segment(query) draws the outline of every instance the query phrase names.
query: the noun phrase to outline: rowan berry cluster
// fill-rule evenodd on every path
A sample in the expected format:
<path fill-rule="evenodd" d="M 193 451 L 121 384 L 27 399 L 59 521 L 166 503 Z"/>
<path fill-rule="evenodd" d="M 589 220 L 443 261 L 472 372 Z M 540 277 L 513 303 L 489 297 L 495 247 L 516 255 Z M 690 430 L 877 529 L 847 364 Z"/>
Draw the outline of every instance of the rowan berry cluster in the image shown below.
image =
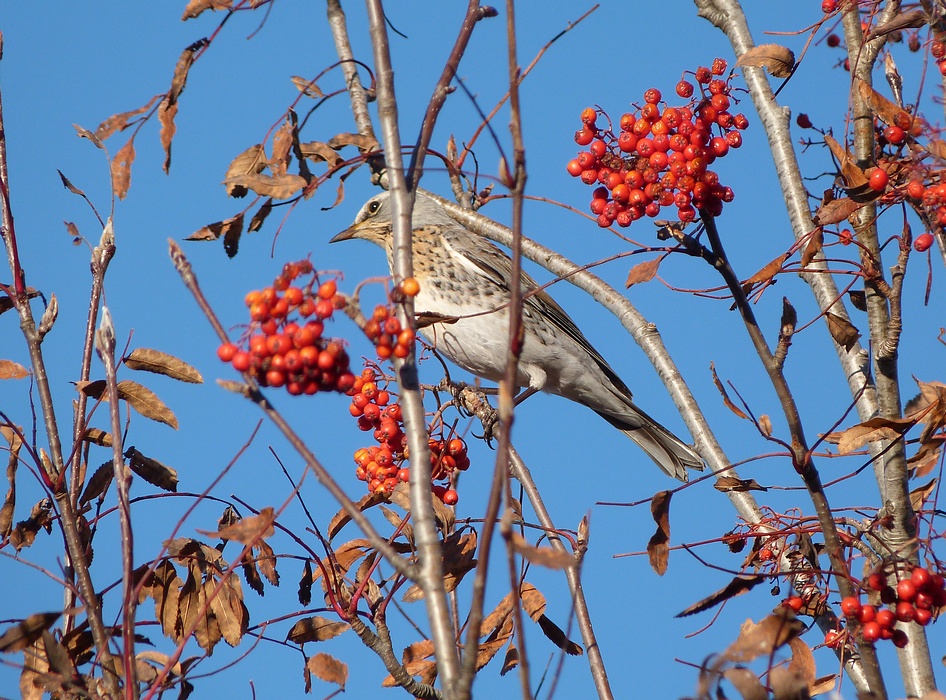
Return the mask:
<path fill-rule="evenodd" d="M 341 339 L 324 337 L 324 322 L 345 305 L 346 300 L 338 294 L 335 279 L 320 283 L 310 261 L 304 260 L 287 264 L 270 287 L 248 293 L 245 299 L 251 321 L 241 345 L 229 342 L 222 344 L 216 353 L 220 359 L 231 364 L 237 371 L 249 373 L 264 387 L 284 387 L 292 395 L 311 395 L 321 391 L 349 392 L 355 384 L 355 377 L 349 370 L 349 358 Z M 302 286 L 297 283 L 300 277 L 309 278 Z"/>
<path fill-rule="evenodd" d="M 862 603 L 859 596 L 844 597 L 839 606 L 849 625 L 859 625 L 859 635 L 865 643 L 873 643 L 879 640 L 891 640 L 896 647 L 903 648 L 909 641 L 906 631 L 894 627 L 897 622 L 915 622 L 924 627 L 933 620 L 934 611 L 946 606 L 946 580 L 941 574 L 922 567 L 915 567 L 908 577 L 903 577 L 892 586 L 884 572 L 874 572 L 861 582 L 861 586 L 876 603 Z M 843 630 L 831 630 L 826 634 L 825 645 L 831 647 L 842 645 L 850 632 Z M 805 602 L 800 596 L 792 595 L 781 603 L 797 613 L 803 609 Z"/>
<path fill-rule="evenodd" d="M 391 402 L 391 393 L 378 385 L 382 378 L 373 368 L 366 368 L 356 380 L 351 392 L 352 398 L 350 413 L 358 419 L 358 427 L 365 432 L 372 431 L 377 445 L 359 448 L 354 454 L 357 478 L 366 482 L 370 493 L 391 493 L 399 483 L 410 481 L 409 456 L 403 428 L 402 410 L 398 402 Z M 448 480 L 454 472 L 468 469 L 470 464 L 465 443 L 459 438 L 447 439 L 430 437 L 428 444 L 430 449 L 432 482 Z M 457 491 L 447 486 L 432 483 L 431 490 L 445 505 L 455 505 L 458 501 Z"/>
<path fill-rule="evenodd" d="M 717 57 L 711 67 L 700 66 L 692 74 L 697 87 L 684 77 L 676 86 L 677 95 L 690 101 L 681 107 L 667 106 L 659 90 L 650 87 L 643 95 L 644 105 L 621 116 L 616 134 L 611 119 L 602 111 L 587 107 L 581 114 L 582 128 L 575 133 L 575 143 L 588 148 L 567 164 L 567 171 L 587 185 L 597 185 L 590 206 L 601 228 L 617 223 L 624 228 L 643 216 L 656 217 L 664 207 L 675 207 L 678 220 L 689 222 L 696 218 L 698 209 L 716 217 L 722 212 L 723 203 L 733 201 L 733 189 L 720 184 L 718 174 L 707 167 L 743 143 L 741 131 L 749 126 L 744 114 L 731 114 L 732 73 L 727 79 L 719 78 L 728 70 L 726 61 Z M 597 125 L 601 115 L 609 122 L 607 128 Z"/>
<path fill-rule="evenodd" d="M 415 332 L 409 328 L 402 328 L 400 321 L 395 317 L 393 307 L 378 304 L 371 317 L 365 324 L 364 331 L 368 338 L 375 346 L 376 352 L 379 358 L 386 359 L 391 357 L 404 358 L 409 354 L 413 346 L 415 338 Z"/>

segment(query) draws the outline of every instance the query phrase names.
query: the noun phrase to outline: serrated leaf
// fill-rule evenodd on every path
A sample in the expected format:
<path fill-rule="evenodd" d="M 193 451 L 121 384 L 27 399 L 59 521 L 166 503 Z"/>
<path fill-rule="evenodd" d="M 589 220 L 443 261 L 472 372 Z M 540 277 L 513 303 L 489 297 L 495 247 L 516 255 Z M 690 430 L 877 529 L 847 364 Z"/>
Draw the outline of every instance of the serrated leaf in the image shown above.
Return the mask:
<path fill-rule="evenodd" d="M 625 282 L 626 289 L 636 284 L 643 283 L 651 281 L 656 275 L 661 262 L 663 258 L 657 258 L 640 263 L 632 267 Z"/>
<path fill-rule="evenodd" d="M 124 364 L 131 369 L 139 371 L 145 371 L 163 375 L 186 383 L 203 383 L 202 376 L 198 370 L 182 360 L 172 355 L 151 348 L 137 348 L 124 358 Z"/>
<path fill-rule="evenodd" d="M 768 616 L 758 623 L 747 622 L 743 627 L 737 640 L 724 652 L 723 656 L 727 661 L 748 662 L 761 656 L 769 656 L 803 632 L 806 626 L 797 619 L 792 611 L 785 607 L 780 607 L 772 614 Z"/>
<path fill-rule="evenodd" d="M 353 145 L 357 147 L 362 152 L 368 152 L 380 150 L 380 145 L 375 138 L 355 133 L 340 133 L 330 139 L 326 144 L 331 148 L 336 150 L 343 147 Z"/>
<path fill-rule="evenodd" d="M 351 628 L 348 623 L 330 620 L 320 616 L 312 616 L 297 621 L 287 635 L 286 640 L 300 645 L 309 642 L 319 642 L 328 640 L 338 636 Z"/>
<path fill-rule="evenodd" d="M 161 102 L 158 108 L 158 118 L 161 125 L 159 133 L 160 142 L 165 154 L 165 159 L 163 165 L 164 172 L 168 173 L 170 169 L 171 159 L 171 146 L 176 130 L 176 126 L 174 121 L 178 110 L 178 104 L 165 97 Z"/>
<path fill-rule="evenodd" d="M 830 334 L 838 345 L 849 351 L 857 344 L 860 334 L 850 321 L 831 312 L 826 312 L 825 316 Z"/>
<path fill-rule="evenodd" d="M 149 483 L 169 492 L 177 492 L 178 475 L 176 470 L 152 458 L 146 456 L 133 447 L 126 451 L 124 455 L 129 461 L 129 466 L 133 472 Z"/>
<path fill-rule="evenodd" d="M 306 668 L 314 675 L 324 681 L 336 684 L 343 688 L 347 682 L 348 674 L 348 665 L 325 653 L 317 653 L 307 661 Z"/>
<path fill-rule="evenodd" d="M 113 157 L 110 164 L 113 194 L 120 200 L 124 200 L 130 186 L 131 168 L 135 158 L 134 137 L 134 133 L 129 139 Z"/>
<path fill-rule="evenodd" d="M 20 364 L 10 360 L 0 359 L 0 380 L 11 379 L 21 379 L 29 375 L 29 371 Z"/>
<path fill-rule="evenodd" d="M 736 67 L 748 66 L 765 68 L 774 78 L 785 78 L 790 76 L 795 65 L 795 58 L 793 52 L 786 47 L 775 44 L 764 44 L 753 47 L 741 55 L 737 61 Z"/>
<path fill-rule="evenodd" d="M 96 136 L 103 141 L 113 134 L 126 128 L 130 119 L 143 113 L 150 109 L 156 100 L 160 98 L 159 94 L 150 100 L 143 106 L 134 110 L 113 115 L 100 123 L 95 132 Z"/>
<path fill-rule="evenodd" d="M 237 186 L 243 187 L 265 197 L 270 197 L 276 199 L 287 199 L 299 192 L 306 186 L 307 182 L 304 177 L 294 174 L 287 173 L 274 176 L 259 174 L 247 174 L 227 178 L 224 182 L 228 189 Z"/>
<path fill-rule="evenodd" d="M 823 227 L 817 226 L 810 236 L 801 257 L 801 266 L 806 267 L 811 263 L 814 258 L 822 249 L 824 238 Z"/>
<path fill-rule="evenodd" d="M 267 164 L 267 160 L 263 144 L 254 144 L 234 158 L 228 166 L 225 176 L 225 180 L 251 174 L 257 174 L 263 171 Z M 248 190 L 241 185 L 227 185 L 227 196 L 239 198 L 245 196 Z"/>
<path fill-rule="evenodd" d="M 554 549 L 550 547 L 537 547 L 530 544 L 520 535 L 514 532 L 510 536 L 510 545 L 513 550 L 531 563 L 554 569 L 564 569 L 576 565 L 576 559 L 567 552 Z"/>
<path fill-rule="evenodd" d="M 109 460 L 98 467 L 92 475 L 87 480 L 85 488 L 78 502 L 83 505 L 105 493 L 114 476 L 114 470 L 113 461 Z"/>
<path fill-rule="evenodd" d="M 210 10 L 214 11 L 224 9 L 228 10 L 232 8 L 232 0 L 189 0 L 182 17 L 182 21 L 197 17 L 205 11 Z"/>
<path fill-rule="evenodd" d="M 669 521 L 669 508 L 672 495 L 672 491 L 663 491 L 656 494 L 651 500 L 651 510 L 652 516 L 657 525 L 657 530 L 648 543 L 647 550 L 651 567 L 657 574 L 662 576 L 666 571 L 668 566 L 670 530 Z"/>
<path fill-rule="evenodd" d="M 268 198 L 260 207 L 252 217 L 250 222 L 247 228 L 247 232 L 250 233 L 260 230 L 263 224 L 273 209 L 272 199 Z"/>
<path fill-rule="evenodd" d="M 299 76 L 292 76 L 291 80 L 295 87 L 307 97 L 316 98 L 323 97 L 324 93 L 318 87 L 314 80 L 310 80 Z"/>
<path fill-rule="evenodd" d="M 36 613 L 29 616 L 21 622 L 6 629 L 0 637 L 0 652 L 10 653 L 23 650 L 29 646 L 35 641 L 61 616 L 62 612 L 49 612 L 47 613 Z"/>
<path fill-rule="evenodd" d="M 153 392 L 141 385 L 130 380 L 121 380 L 117 386 L 120 399 L 124 400 L 141 415 L 147 418 L 164 423 L 175 429 L 179 428 L 178 423 L 173 413 Z M 108 397 L 105 380 L 76 382 L 77 389 L 88 397 L 108 402 Z"/>
<path fill-rule="evenodd" d="M 197 530 L 207 536 L 224 540 L 235 540 L 245 545 L 254 543 L 263 538 L 269 537 L 274 534 L 274 508 L 265 506 L 258 515 L 244 518 L 233 524 L 216 531 Z"/>

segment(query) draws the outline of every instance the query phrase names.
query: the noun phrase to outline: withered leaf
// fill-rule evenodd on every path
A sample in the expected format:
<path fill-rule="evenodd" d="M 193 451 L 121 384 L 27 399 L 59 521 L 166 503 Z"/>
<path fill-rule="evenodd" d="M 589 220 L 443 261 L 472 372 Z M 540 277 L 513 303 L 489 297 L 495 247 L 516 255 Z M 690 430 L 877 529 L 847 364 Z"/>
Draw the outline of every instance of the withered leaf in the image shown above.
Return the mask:
<path fill-rule="evenodd" d="M 764 44 L 753 47 L 741 55 L 737 61 L 736 67 L 748 66 L 765 68 L 774 78 L 785 78 L 790 76 L 795 64 L 795 58 L 793 52 L 786 47 L 775 44 Z"/>
<path fill-rule="evenodd" d="M 134 137 L 134 133 L 114 156 L 110 164 L 113 194 L 121 201 L 126 197 L 130 185 L 131 167 L 135 158 Z"/>
<path fill-rule="evenodd" d="M 292 76 L 291 80 L 295 87 L 306 96 L 313 98 L 323 97 L 324 93 L 318 87 L 314 80 L 309 80 L 299 76 Z"/>
<path fill-rule="evenodd" d="M 824 237 L 823 227 L 817 226 L 810 236 L 801 257 L 801 263 L 802 267 L 807 267 L 821 250 L 823 245 Z"/>
<path fill-rule="evenodd" d="M 311 616 L 297 621 L 287 635 L 286 640 L 300 645 L 309 642 L 319 642 L 328 640 L 338 636 L 351 628 L 348 623 L 330 620 L 320 616 Z"/>
<path fill-rule="evenodd" d="M 512 532 L 510 536 L 510 544 L 513 550 L 531 563 L 554 569 L 564 569 L 576 565 L 576 559 L 567 552 L 554 549 L 550 547 L 537 547 L 530 544 L 518 533 Z"/>
<path fill-rule="evenodd" d="M 158 108 L 158 116 L 161 127 L 159 134 L 160 142 L 165 153 L 165 160 L 163 164 L 163 169 L 165 173 L 169 172 L 171 161 L 171 146 L 176 129 L 176 126 L 174 121 L 178 110 L 178 106 L 176 101 L 172 102 L 166 96 L 161 102 Z"/>
<path fill-rule="evenodd" d="M 0 359 L 0 380 L 9 379 L 21 379 L 29 375 L 29 371 L 20 364 L 10 360 Z"/>
<path fill-rule="evenodd" d="M 783 263 L 788 257 L 788 252 L 783 254 L 772 260 L 767 265 L 743 282 L 744 286 L 749 287 L 770 281 L 774 276 L 780 272 Z"/>
<path fill-rule="evenodd" d="M 941 440 L 934 443 L 928 443 L 921 446 L 917 453 L 908 459 L 908 465 L 910 469 L 910 474 L 912 478 L 919 478 L 927 475 L 939 464 L 942 448 Z"/>
<path fill-rule="evenodd" d="M 331 148 L 336 150 L 345 146 L 354 145 L 362 152 L 367 152 L 379 150 L 380 146 L 375 138 L 355 133 L 340 133 L 330 139 L 326 144 Z"/>
<path fill-rule="evenodd" d="M 701 612 L 717 605 L 729 599 L 747 592 L 767 578 L 757 575 L 736 576 L 726 586 L 678 613 L 675 617 L 680 618 Z"/>
<path fill-rule="evenodd" d="M 750 669 L 743 667 L 733 667 L 726 670 L 723 675 L 736 689 L 741 695 L 743 700 L 767 700 L 769 696 L 767 692 L 757 676 Z"/>
<path fill-rule="evenodd" d="M 808 689 L 808 684 L 804 678 L 798 675 L 789 668 L 779 666 L 771 669 L 768 675 L 768 682 L 774 698 L 778 700 L 809 700 L 811 696 Z"/>
<path fill-rule="evenodd" d="M 848 293 L 851 303 L 857 309 L 866 312 L 867 308 L 866 303 L 866 293 L 862 290 L 850 290 Z"/>
<path fill-rule="evenodd" d="M 500 670 L 500 676 L 503 676 L 510 671 L 516 668 L 519 664 L 519 656 L 517 648 L 511 642 L 507 649 L 507 652 L 504 658 L 503 664 Z"/>
<path fill-rule="evenodd" d="M 263 171 L 267 164 L 267 158 L 262 144 L 254 144 L 234 158 L 228 166 L 225 176 L 225 181 L 235 177 L 251 174 L 257 174 Z M 235 185 L 227 185 L 227 196 L 239 198 L 245 196 L 248 191 L 246 187 Z"/>
<path fill-rule="evenodd" d="M 238 646 L 248 627 L 249 613 L 243 602 L 242 588 L 239 580 L 236 576 L 232 575 L 225 578 L 216 596 L 211 597 L 217 585 L 216 579 L 210 579 L 204 583 L 207 597 L 221 636 L 232 647 Z"/>
<path fill-rule="evenodd" d="M 738 407 L 732 402 L 727 393 L 715 370 L 715 363 L 711 362 L 710 368 L 714 384 L 721 395 L 726 406 L 739 417 L 743 419 L 748 419 L 748 416 Z"/>
<path fill-rule="evenodd" d="M 813 218 L 814 223 L 820 226 L 827 226 L 845 221 L 852 214 L 865 204 L 846 197 L 842 198 L 834 199 L 824 203 L 819 207 Z"/>
<path fill-rule="evenodd" d="M 15 652 L 23 650 L 41 637 L 44 632 L 61 616 L 62 612 L 48 612 L 46 613 L 36 613 L 29 616 L 21 622 L 6 629 L 0 636 L 0 652 Z"/>
<path fill-rule="evenodd" d="M 146 371 L 162 375 L 188 383 L 203 383 L 203 378 L 198 370 L 175 356 L 150 348 L 137 348 L 123 359 L 124 364 L 131 369 L 139 371 Z"/>
<path fill-rule="evenodd" d="M 430 684 L 435 677 L 436 665 L 436 661 L 419 660 L 403 664 L 406 672 L 412 676 L 421 676 L 421 682 Z M 381 683 L 382 687 L 396 687 L 399 685 L 392 675 L 388 675 Z"/>
<path fill-rule="evenodd" d="M 226 179 L 224 183 L 229 189 L 235 186 L 241 186 L 262 196 L 277 199 L 288 199 L 300 191 L 307 185 L 305 178 L 295 174 L 285 173 L 280 175 L 272 176 L 261 174 L 250 174 L 234 176 Z"/>
<path fill-rule="evenodd" d="M 137 109 L 126 112 L 113 115 L 104 120 L 96 129 L 95 134 L 99 139 L 103 141 L 118 131 L 124 130 L 128 125 L 130 119 L 147 111 L 161 95 L 158 95 L 150 99 L 147 104 Z"/>
<path fill-rule="evenodd" d="M 898 438 L 915 424 L 915 420 L 907 419 L 892 419 L 877 417 L 851 427 L 843 431 L 830 433 L 824 437 L 824 441 L 838 445 L 839 454 L 848 454 L 859 449 L 868 443 L 883 440 L 894 440 Z"/>
<path fill-rule="evenodd" d="M 100 139 L 93 133 L 87 129 L 77 124 L 72 124 L 73 127 L 80 138 L 85 138 L 91 141 L 98 149 L 104 149 L 104 145 Z"/>
<path fill-rule="evenodd" d="M 344 508 L 341 508 L 330 521 L 328 528 L 328 536 L 330 540 L 352 519 Z M 359 511 L 364 511 L 385 501 L 384 495 L 373 493 L 364 496 L 355 504 Z"/>
<path fill-rule="evenodd" d="M 245 580 L 252 590 L 261 596 L 265 596 L 265 589 L 263 585 L 255 559 L 247 555 L 244 559 L 241 565 Z"/>
<path fill-rule="evenodd" d="M 829 134 L 824 134 L 824 139 L 835 158 L 839 161 L 841 173 L 844 178 L 847 188 L 851 190 L 862 188 L 868 184 L 868 178 L 862 169 L 856 165 L 855 159 L 850 152 Z M 820 225 L 825 225 L 829 222 L 818 220 L 815 222 Z"/>
<path fill-rule="evenodd" d="M 865 81 L 859 78 L 855 78 L 856 83 L 860 96 L 870 107 L 872 112 L 882 121 L 888 125 L 896 124 L 901 125 L 904 121 L 912 122 L 912 117 L 905 110 L 876 91 Z"/>
<path fill-rule="evenodd" d="M 170 88 L 165 98 L 170 105 L 175 105 L 180 95 L 184 90 L 189 72 L 197 53 L 209 43 L 207 39 L 201 39 L 184 49 L 181 54 L 175 66 L 174 72 Z"/>
<path fill-rule="evenodd" d="M 433 641 L 429 639 L 425 639 L 418 642 L 413 643 L 404 649 L 402 653 L 402 664 L 405 665 L 409 663 L 431 657 L 434 653 Z"/>
<path fill-rule="evenodd" d="M 519 595 L 522 607 L 532 620 L 536 622 L 545 613 L 546 607 L 546 598 L 533 585 L 527 582 L 523 582 L 520 586 Z"/>
<path fill-rule="evenodd" d="M 806 626 L 795 617 L 794 613 L 787 607 L 780 607 L 775 612 L 756 624 L 749 621 L 744 624 L 737 640 L 724 652 L 723 656 L 727 661 L 748 662 L 760 656 L 769 656 L 803 632 Z"/>
<path fill-rule="evenodd" d="M 83 440 L 99 446 L 110 447 L 112 446 L 112 438 L 110 433 L 97 428 L 88 428 L 83 435 Z"/>
<path fill-rule="evenodd" d="M 311 562 L 307 559 L 304 566 L 303 574 L 300 580 L 298 592 L 298 598 L 301 605 L 308 606 L 311 602 L 311 591 L 314 580 Z"/>
<path fill-rule="evenodd" d="M 279 586 L 279 575 L 276 569 L 276 559 L 275 554 L 271 546 L 264 541 L 260 540 L 254 547 L 256 554 L 256 560 L 263 575 L 270 584 L 277 587 Z"/>
<path fill-rule="evenodd" d="M 143 454 L 134 447 L 130 447 L 123 455 L 129 460 L 129 466 L 133 472 L 151 484 L 169 492 L 177 492 L 178 475 L 176 470 L 158 461 Z"/>
<path fill-rule="evenodd" d="M 252 217 L 250 222 L 247 228 L 247 232 L 250 233 L 260 230 L 263 224 L 273 209 L 272 199 L 268 198 L 260 207 Z"/>
<path fill-rule="evenodd" d="M 0 508 L 0 539 L 6 538 L 12 531 L 16 500 L 16 474 L 19 462 L 18 454 L 22 446 L 22 442 L 17 433 L 7 426 L 1 426 L 0 432 L 10 445 L 6 473 L 8 488 L 3 504 Z"/>
<path fill-rule="evenodd" d="M 831 312 L 826 312 L 825 316 L 830 333 L 837 344 L 849 351 L 857 344 L 860 334 L 850 321 L 838 315 Z"/>
<path fill-rule="evenodd" d="M 222 235 L 227 234 L 233 227 L 238 230 L 242 230 L 243 220 L 244 215 L 242 212 L 233 217 L 207 225 L 185 239 L 198 241 L 209 240 L 216 240 Z"/>
<path fill-rule="evenodd" d="M 662 258 L 656 258 L 638 264 L 632 267 L 625 282 L 626 289 L 635 284 L 649 282 L 656 276 Z"/>
<path fill-rule="evenodd" d="M 920 511 L 924 503 L 933 493 L 936 487 L 938 480 L 934 478 L 926 484 L 911 490 L 909 496 L 914 511 Z"/>
<path fill-rule="evenodd" d="M 264 507 L 258 515 L 245 518 L 216 532 L 199 530 L 200 533 L 208 536 L 225 540 L 235 540 L 245 545 L 254 543 L 259 540 L 273 535 L 274 510 L 272 507 Z"/>
<path fill-rule="evenodd" d="M 336 684 L 344 688 L 348 675 L 348 665 L 325 653 L 318 653 L 307 660 L 306 666 L 312 674 L 324 681 Z"/>
<path fill-rule="evenodd" d="M 182 619 L 179 614 L 179 605 L 181 590 L 183 583 L 171 561 L 164 560 L 150 573 L 146 565 L 135 570 L 135 580 L 143 579 L 139 594 L 139 603 L 143 602 L 149 597 L 154 600 L 155 618 L 161 625 L 163 634 L 176 642 L 181 641 L 183 629 L 180 625 Z"/>
<path fill-rule="evenodd" d="M 669 519 L 669 509 L 672 491 L 663 491 L 656 494 L 651 500 L 651 512 L 654 520 L 657 524 L 657 529 L 647 545 L 647 550 L 651 567 L 659 575 L 663 575 L 666 571 L 668 566 L 670 530 Z"/>
<path fill-rule="evenodd" d="M 834 691 L 838 675 L 833 673 L 818 678 L 812 683 L 809 689 L 809 696 L 814 697 Z"/>
<path fill-rule="evenodd" d="M 815 681 L 817 676 L 815 660 L 811 650 L 806 643 L 799 638 L 794 638 L 789 643 L 792 655 L 788 670 L 799 677 L 804 679 L 806 687 L 810 687 Z"/>
<path fill-rule="evenodd" d="M 24 664 L 19 680 L 20 696 L 22 700 L 42 700 L 50 684 L 49 665 L 44 652 L 42 641 L 38 638 L 24 654 Z"/>
<path fill-rule="evenodd" d="M 222 9 L 231 9 L 232 5 L 232 0 L 189 0 L 182 17 L 182 21 L 197 17 L 206 10 L 210 10 L 214 11 Z"/>
<path fill-rule="evenodd" d="M 336 167 L 345 160 L 331 147 L 325 143 L 317 141 L 311 141 L 300 144 L 300 151 L 303 157 L 314 162 L 327 162 L 330 167 Z"/>
<path fill-rule="evenodd" d="M 56 171 L 59 175 L 62 183 L 64 187 L 74 194 L 84 197 L 85 193 L 80 189 L 74 186 L 68 178 L 59 170 Z"/>
<path fill-rule="evenodd" d="M 926 12 L 920 8 L 915 10 L 900 12 L 891 19 L 871 29 L 867 39 L 871 39 L 905 29 L 925 27 L 929 20 Z"/>
<path fill-rule="evenodd" d="M 287 172 L 293 140 L 294 126 L 291 120 L 289 118 L 276 132 L 273 137 L 272 157 L 269 159 L 268 164 L 273 175 L 277 177 L 283 175 Z"/>
<path fill-rule="evenodd" d="M 744 492 L 754 490 L 763 491 L 767 491 L 767 488 L 763 487 L 757 483 L 756 479 L 740 479 L 729 476 L 719 476 L 714 484 L 714 488 L 722 492 Z"/>
<path fill-rule="evenodd" d="M 88 479 L 84 490 L 79 500 L 79 504 L 85 504 L 105 493 L 114 478 L 114 467 L 111 459 L 98 467 L 92 475 Z"/>
<path fill-rule="evenodd" d="M 583 655 L 583 648 L 578 644 L 567 638 L 563 630 L 543 614 L 537 621 L 544 634 L 557 646 L 568 654 L 574 656 Z"/>

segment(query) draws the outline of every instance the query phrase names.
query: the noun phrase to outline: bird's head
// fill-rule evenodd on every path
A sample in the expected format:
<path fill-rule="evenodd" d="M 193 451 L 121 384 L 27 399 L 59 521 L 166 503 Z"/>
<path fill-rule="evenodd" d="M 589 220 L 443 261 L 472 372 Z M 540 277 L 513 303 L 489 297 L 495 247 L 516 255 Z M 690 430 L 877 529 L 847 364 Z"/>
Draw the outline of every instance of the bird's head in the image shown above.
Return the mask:
<path fill-rule="evenodd" d="M 392 234 L 392 219 L 390 197 L 389 192 L 383 192 L 374 196 L 363 205 L 356 216 L 352 225 L 332 238 L 331 243 L 353 239 L 363 239 L 385 247 Z"/>

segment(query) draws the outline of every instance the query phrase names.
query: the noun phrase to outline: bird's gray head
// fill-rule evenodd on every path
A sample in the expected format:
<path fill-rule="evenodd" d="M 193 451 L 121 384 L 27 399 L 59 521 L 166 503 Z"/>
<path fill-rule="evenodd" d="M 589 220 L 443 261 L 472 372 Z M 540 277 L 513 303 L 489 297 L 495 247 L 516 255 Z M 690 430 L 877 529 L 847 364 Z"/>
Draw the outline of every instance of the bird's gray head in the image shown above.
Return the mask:
<path fill-rule="evenodd" d="M 385 248 L 392 232 L 392 211 L 390 193 L 385 191 L 374 196 L 361 207 L 352 225 L 331 239 L 331 243 L 356 238 L 371 241 Z M 439 202 L 424 193 L 417 193 L 414 205 L 412 219 L 414 229 L 433 224 L 455 225 L 454 221 L 445 213 Z"/>

